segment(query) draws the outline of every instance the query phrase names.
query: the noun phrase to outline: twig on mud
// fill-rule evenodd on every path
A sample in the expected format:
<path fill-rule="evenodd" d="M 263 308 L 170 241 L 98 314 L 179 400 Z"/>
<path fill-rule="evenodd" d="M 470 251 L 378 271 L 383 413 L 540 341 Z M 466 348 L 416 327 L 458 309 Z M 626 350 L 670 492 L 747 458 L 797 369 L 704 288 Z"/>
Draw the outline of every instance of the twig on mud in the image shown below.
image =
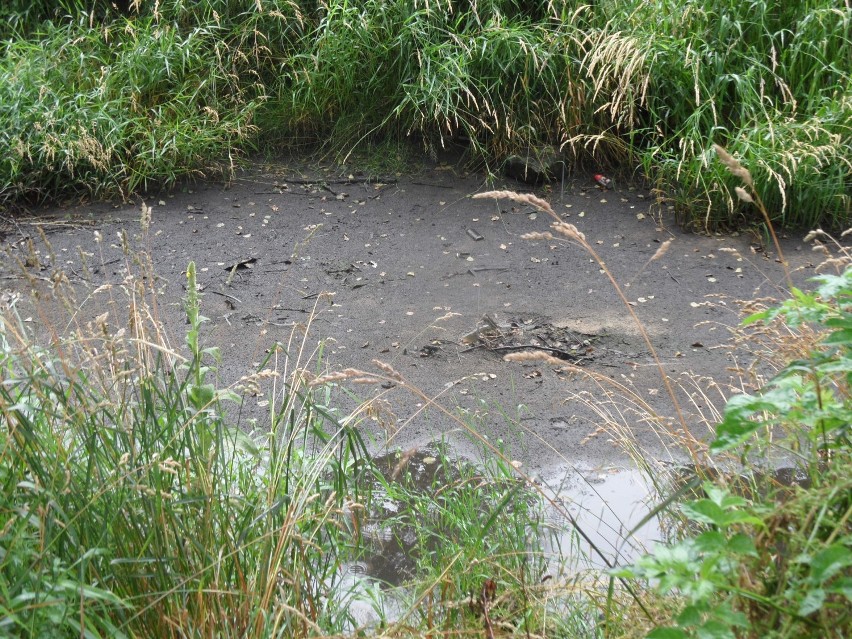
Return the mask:
<path fill-rule="evenodd" d="M 466 274 L 475 275 L 482 272 L 492 271 L 503 272 L 510 270 L 508 267 L 473 267 L 465 271 L 461 271 L 447 274 L 441 277 L 442 280 L 450 279 L 457 276 Z"/>
<path fill-rule="evenodd" d="M 297 191 L 281 190 L 277 190 L 273 191 L 256 191 L 252 194 L 259 195 L 296 195 L 301 196 L 316 197 L 321 195 L 320 191 L 308 192 Z"/>
<path fill-rule="evenodd" d="M 396 184 L 399 179 L 389 177 L 385 178 L 367 177 L 354 177 L 350 178 L 344 178 L 330 179 L 326 178 L 314 179 L 304 179 L 296 178 L 279 180 L 284 183 L 300 185 L 312 185 L 321 186 L 329 184 L 340 184 L 344 185 L 351 184 Z"/>
<path fill-rule="evenodd" d="M 439 188 L 450 189 L 454 188 L 453 185 L 440 184 L 424 182 L 417 181 L 413 181 L 410 183 L 417 185 L 425 186 L 433 188 Z"/>
<path fill-rule="evenodd" d="M 213 290 L 215 291 L 210 291 L 213 293 L 222 296 L 231 300 L 237 303 L 242 303 L 242 301 L 234 296 L 227 294 L 223 292 L 217 291 Z"/>

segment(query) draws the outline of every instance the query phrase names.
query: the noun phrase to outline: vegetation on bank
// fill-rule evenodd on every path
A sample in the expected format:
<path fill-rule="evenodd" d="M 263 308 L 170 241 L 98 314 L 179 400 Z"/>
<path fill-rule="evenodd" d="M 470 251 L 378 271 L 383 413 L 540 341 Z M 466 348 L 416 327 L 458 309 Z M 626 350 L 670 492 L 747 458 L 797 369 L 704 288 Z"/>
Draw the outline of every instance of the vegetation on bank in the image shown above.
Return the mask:
<path fill-rule="evenodd" d="M 357 146 L 380 140 L 413 138 L 430 150 L 464 140 L 472 160 L 485 162 L 495 171 L 511 153 L 534 154 L 549 145 L 560 148 L 571 166 L 604 167 L 650 180 L 686 221 L 700 227 L 762 222 L 757 210 L 733 195 L 736 180 L 712 161 L 712 143 L 722 144 L 749 166 L 775 223 L 842 229 L 852 213 L 852 63 L 851 8 L 830 0 L 799 2 L 658 0 L 545 1 L 491 0 L 475 3 L 424 0 L 300 2 L 296 0 L 134 0 L 122 12 L 104 2 L 15 0 L 0 9 L 3 57 L 0 61 L 0 192 L 5 198 L 50 197 L 80 191 L 102 196 L 131 191 L 193 175 L 229 170 L 255 148 L 301 149 L 309 143 L 326 142 L 344 155 Z"/>

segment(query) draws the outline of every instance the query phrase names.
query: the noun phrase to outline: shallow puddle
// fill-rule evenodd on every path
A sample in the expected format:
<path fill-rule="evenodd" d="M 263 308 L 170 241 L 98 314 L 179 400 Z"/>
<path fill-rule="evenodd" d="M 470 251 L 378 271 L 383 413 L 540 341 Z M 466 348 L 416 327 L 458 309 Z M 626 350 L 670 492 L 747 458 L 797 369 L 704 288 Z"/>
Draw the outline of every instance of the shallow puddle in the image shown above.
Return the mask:
<path fill-rule="evenodd" d="M 577 470 L 563 468 L 550 470 L 538 479 L 552 503 L 546 507 L 545 518 L 548 535 L 543 541 L 552 572 L 557 573 L 575 569 L 580 565 L 601 567 L 634 559 L 663 536 L 658 520 L 647 517 L 650 494 L 646 480 L 638 470 L 613 467 Z M 349 565 L 348 572 L 391 586 L 398 585 L 415 575 L 414 536 L 410 531 L 395 529 L 390 521 L 401 506 L 377 489 L 371 515 L 363 530 L 372 550 L 363 560 Z M 437 451 L 426 449 L 405 454 L 389 454 L 374 460 L 384 476 L 395 480 L 405 472 L 409 489 L 425 492 L 434 490 L 441 473 L 449 472 L 442 465 Z"/>
<path fill-rule="evenodd" d="M 547 543 L 552 556 L 551 564 L 557 572 L 575 570 L 587 557 L 594 566 L 603 567 L 632 561 L 665 537 L 657 517 L 648 518 L 652 497 L 647 478 L 639 470 L 614 467 L 589 469 L 561 469 L 550 471 L 543 480 L 556 496 L 556 505 L 549 509 L 548 516 L 555 534 Z"/>

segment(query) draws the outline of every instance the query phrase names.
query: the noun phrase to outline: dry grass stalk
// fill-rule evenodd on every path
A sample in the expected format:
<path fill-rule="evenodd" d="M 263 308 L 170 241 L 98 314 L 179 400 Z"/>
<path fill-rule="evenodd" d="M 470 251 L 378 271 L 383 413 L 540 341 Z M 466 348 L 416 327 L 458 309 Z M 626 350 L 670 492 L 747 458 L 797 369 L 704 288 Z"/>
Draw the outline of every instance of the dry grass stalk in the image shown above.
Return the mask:
<path fill-rule="evenodd" d="M 583 243 L 586 241 L 585 235 L 577 229 L 575 225 L 563 222 L 556 222 L 551 225 L 554 231 L 565 238 Z"/>
<path fill-rule="evenodd" d="M 674 239 L 670 238 L 663 242 L 663 243 L 649 260 L 648 263 L 653 262 L 663 257 L 669 249 Z"/>
<path fill-rule="evenodd" d="M 749 171 L 744 167 L 720 145 L 714 143 L 713 147 L 720 160 L 734 176 L 738 177 L 751 189 L 751 193 L 739 186 L 734 189 L 741 200 L 755 205 L 760 212 L 769 231 L 779 258 L 784 270 L 788 286 L 792 291 L 793 285 L 787 262 L 768 212 L 760 196 L 754 189 L 752 177 Z M 783 182 L 780 176 L 775 176 L 780 185 Z"/>
<path fill-rule="evenodd" d="M 354 378 L 360 378 L 370 376 L 367 372 L 352 368 L 348 368 L 342 371 L 333 372 L 322 375 L 310 381 L 309 386 L 313 387 Z"/>
<path fill-rule="evenodd" d="M 488 198 L 501 199 L 508 199 L 516 202 L 533 206 L 541 211 L 549 214 L 557 220 L 560 220 L 549 203 L 545 200 L 530 193 L 518 193 L 511 191 L 489 191 L 472 195 L 473 199 L 484 199 Z"/>
<path fill-rule="evenodd" d="M 633 278 L 630 283 L 631 284 L 637 280 L 642 274 L 649 264 L 662 258 L 668 251 L 675 238 L 669 238 L 660 246 L 654 254 L 639 270 Z"/>
<path fill-rule="evenodd" d="M 717 144 L 714 144 L 713 147 L 720 160 L 734 176 L 738 177 L 747 185 L 753 188 L 753 181 L 750 172 L 745 168 L 730 154 L 724 148 Z"/>
<path fill-rule="evenodd" d="M 735 192 L 740 200 L 747 203 L 753 203 L 754 201 L 751 195 L 741 186 L 735 187 Z"/>

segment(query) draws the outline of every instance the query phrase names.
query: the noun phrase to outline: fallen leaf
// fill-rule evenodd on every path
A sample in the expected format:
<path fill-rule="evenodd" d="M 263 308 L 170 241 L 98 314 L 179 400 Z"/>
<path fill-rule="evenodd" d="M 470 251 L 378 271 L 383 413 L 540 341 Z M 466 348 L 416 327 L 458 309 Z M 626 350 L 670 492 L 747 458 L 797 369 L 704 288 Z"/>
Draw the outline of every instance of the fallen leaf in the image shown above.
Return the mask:
<path fill-rule="evenodd" d="M 228 266 L 225 266 L 223 270 L 227 271 L 251 269 L 255 264 L 257 262 L 257 258 L 247 258 L 247 259 L 239 261 Z"/>

